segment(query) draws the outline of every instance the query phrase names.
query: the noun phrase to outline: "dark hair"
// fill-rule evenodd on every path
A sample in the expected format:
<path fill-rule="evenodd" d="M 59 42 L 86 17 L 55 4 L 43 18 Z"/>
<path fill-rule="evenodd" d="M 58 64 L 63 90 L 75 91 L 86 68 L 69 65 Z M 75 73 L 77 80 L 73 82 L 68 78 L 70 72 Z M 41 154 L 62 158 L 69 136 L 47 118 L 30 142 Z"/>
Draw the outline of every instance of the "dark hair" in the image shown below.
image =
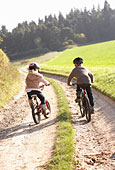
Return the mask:
<path fill-rule="evenodd" d="M 73 64 L 82 64 L 83 63 L 83 59 L 79 57 L 78 57 L 73 60 Z"/>

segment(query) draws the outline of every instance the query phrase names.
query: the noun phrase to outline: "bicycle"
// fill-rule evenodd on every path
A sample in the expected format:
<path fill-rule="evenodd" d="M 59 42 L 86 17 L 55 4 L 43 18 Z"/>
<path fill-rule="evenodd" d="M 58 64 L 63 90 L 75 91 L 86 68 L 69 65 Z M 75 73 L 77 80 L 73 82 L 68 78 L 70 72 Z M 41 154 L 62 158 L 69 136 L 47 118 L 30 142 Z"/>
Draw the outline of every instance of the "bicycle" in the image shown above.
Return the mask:
<path fill-rule="evenodd" d="M 90 122 L 91 120 L 91 111 L 88 97 L 87 97 L 85 89 L 82 89 L 81 87 L 80 97 L 80 101 L 79 99 L 78 105 L 80 109 L 81 116 L 84 117 L 86 115 L 87 122 Z M 77 89 L 77 84 L 76 83 L 72 83 L 73 87 L 74 86 L 76 85 L 76 89 Z"/>
<path fill-rule="evenodd" d="M 41 106 L 41 102 L 39 98 L 38 99 L 37 95 L 33 95 L 31 96 L 32 98 L 32 115 L 33 119 L 36 124 L 39 124 L 41 120 L 41 114 L 43 114 L 46 119 L 50 117 L 51 111 L 50 102 L 49 104 L 48 100 L 45 100 L 46 108 L 46 113 L 45 115 Z M 44 89 L 44 85 L 40 86 L 40 89 L 43 90 Z"/>

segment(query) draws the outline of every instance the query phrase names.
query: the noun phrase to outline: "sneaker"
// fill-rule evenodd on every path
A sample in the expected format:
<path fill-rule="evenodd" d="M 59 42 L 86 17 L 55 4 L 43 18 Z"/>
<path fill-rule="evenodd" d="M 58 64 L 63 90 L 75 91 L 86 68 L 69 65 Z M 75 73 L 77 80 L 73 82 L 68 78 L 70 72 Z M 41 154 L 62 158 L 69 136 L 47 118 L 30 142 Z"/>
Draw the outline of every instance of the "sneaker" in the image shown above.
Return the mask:
<path fill-rule="evenodd" d="M 77 97 L 75 100 L 76 103 L 80 103 L 80 97 Z"/>
<path fill-rule="evenodd" d="M 46 113 L 46 105 L 44 103 L 43 105 L 41 105 L 44 116 Z"/>
<path fill-rule="evenodd" d="M 46 111 L 46 114 L 47 116 L 50 112 L 48 108 Z"/>
<path fill-rule="evenodd" d="M 91 113 L 94 114 L 94 106 L 91 106 Z"/>

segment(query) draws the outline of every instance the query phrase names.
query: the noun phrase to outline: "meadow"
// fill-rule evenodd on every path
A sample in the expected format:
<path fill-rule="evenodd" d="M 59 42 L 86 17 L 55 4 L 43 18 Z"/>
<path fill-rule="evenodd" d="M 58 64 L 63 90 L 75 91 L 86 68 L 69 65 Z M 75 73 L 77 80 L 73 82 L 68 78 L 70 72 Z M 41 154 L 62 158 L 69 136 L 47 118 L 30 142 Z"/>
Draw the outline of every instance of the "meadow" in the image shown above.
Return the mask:
<path fill-rule="evenodd" d="M 85 66 L 94 74 L 95 80 L 93 84 L 93 88 L 94 87 L 103 93 L 115 100 L 115 90 L 114 92 L 115 86 L 115 41 L 110 41 L 106 42 L 95 44 L 77 47 L 70 49 L 68 49 L 62 52 L 57 56 L 53 58 L 48 61 L 44 62 L 40 64 L 41 68 L 41 71 L 56 74 L 61 75 L 68 76 L 74 67 L 73 63 L 73 59 L 78 56 L 83 58 L 84 62 L 84 66 Z"/>

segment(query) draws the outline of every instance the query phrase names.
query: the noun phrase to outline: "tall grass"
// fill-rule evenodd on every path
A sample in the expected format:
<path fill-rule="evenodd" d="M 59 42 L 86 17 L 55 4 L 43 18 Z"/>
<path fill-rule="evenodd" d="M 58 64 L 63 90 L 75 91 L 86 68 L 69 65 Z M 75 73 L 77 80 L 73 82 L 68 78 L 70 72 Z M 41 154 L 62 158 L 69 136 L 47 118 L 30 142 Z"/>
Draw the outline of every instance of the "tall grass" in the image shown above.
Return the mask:
<path fill-rule="evenodd" d="M 54 58 L 49 61 L 45 62 L 41 64 L 42 71 L 68 76 L 71 71 L 73 68 L 74 67 L 72 62 L 74 58 L 79 56 L 83 58 L 84 60 L 84 66 L 85 66 L 93 73 L 95 77 L 95 81 L 93 85 L 96 88 L 105 94 L 109 96 L 115 100 L 115 94 L 114 90 L 115 86 L 115 41 L 111 41 L 107 42 L 96 44 L 78 47 L 71 49 L 66 50 Z"/>
<path fill-rule="evenodd" d="M 13 96 L 17 93 L 21 86 L 20 75 L 19 73 L 14 66 L 10 63 L 8 58 L 5 53 L 1 50 L 0 51 L 0 108 L 4 106 Z"/>

